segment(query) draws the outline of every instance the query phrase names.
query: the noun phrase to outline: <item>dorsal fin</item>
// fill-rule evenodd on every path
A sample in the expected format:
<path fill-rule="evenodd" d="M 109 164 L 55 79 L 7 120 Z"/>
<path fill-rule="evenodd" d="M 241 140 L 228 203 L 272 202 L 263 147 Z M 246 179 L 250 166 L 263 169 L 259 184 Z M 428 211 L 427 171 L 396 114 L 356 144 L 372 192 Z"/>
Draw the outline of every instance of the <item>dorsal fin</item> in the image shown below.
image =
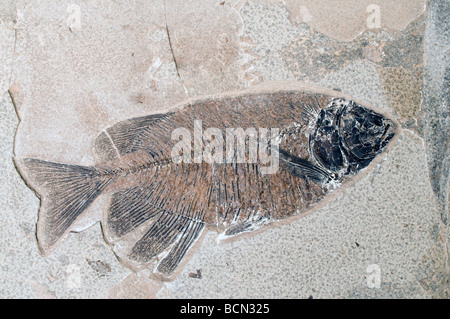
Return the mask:
<path fill-rule="evenodd" d="M 170 159 L 170 152 L 175 143 L 171 138 L 172 130 L 179 128 L 187 128 L 192 134 L 195 121 L 201 121 L 204 129 L 209 128 L 217 128 L 224 133 L 227 128 L 280 128 L 289 126 L 293 122 L 306 124 L 316 113 L 318 98 L 322 99 L 322 103 L 326 102 L 328 98 L 321 95 L 317 96 L 309 94 L 296 92 L 281 92 L 276 93 L 252 94 L 221 99 L 210 99 L 190 103 L 176 110 L 163 114 L 157 114 L 129 119 L 118 123 L 104 130 L 96 139 L 94 143 L 95 152 L 99 161 L 104 162 L 118 159 L 124 155 L 139 151 L 147 153 L 156 159 Z"/>

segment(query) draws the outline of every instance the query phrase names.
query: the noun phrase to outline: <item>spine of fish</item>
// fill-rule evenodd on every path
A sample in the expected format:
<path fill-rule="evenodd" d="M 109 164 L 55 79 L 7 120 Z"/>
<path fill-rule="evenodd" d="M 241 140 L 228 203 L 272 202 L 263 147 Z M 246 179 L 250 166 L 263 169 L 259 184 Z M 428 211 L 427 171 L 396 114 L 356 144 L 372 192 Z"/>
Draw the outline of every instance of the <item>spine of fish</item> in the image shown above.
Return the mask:
<path fill-rule="evenodd" d="M 37 235 L 40 249 L 42 254 L 46 255 L 50 253 L 57 242 L 61 238 L 69 231 L 71 226 L 78 220 L 90 205 L 114 179 L 113 175 L 107 174 L 94 167 L 75 165 L 63 164 L 28 158 L 23 159 L 15 158 L 15 163 L 17 167 L 23 175 L 27 176 L 27 180 L 33 190 L 37 193 L 41 200 L 41 204 L 39 212 L 39 221 L 37 229 Z"/>

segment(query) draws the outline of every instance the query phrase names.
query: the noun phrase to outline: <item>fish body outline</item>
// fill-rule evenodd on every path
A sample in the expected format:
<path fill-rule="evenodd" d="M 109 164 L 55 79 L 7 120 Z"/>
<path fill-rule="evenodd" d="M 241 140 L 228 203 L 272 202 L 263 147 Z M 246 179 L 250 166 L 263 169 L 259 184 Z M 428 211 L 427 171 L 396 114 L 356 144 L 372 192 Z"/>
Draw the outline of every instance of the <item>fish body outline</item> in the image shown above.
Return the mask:
<path fill-rule="evenodd" d="M 48 255 L 73 227 L 90 205 L 100 196 L 107 195 L 109 199 L 102 222 L 104 237 L 124 265 L 136 271 L 149 267 L 153 269 L 155 276 L 164 280 L 173 279 L 208 229 L 216 230 L 221 240 L 231 240 L 258 233 L 268 228 L 281 225 L 308 214 L 322 206 L 373 168 L 397 140 L 400 126 L 393 118 L 384 112 L 337 91 L 291 82 L 265 83 L 265 84 L 245 90 L 194 99 L 175 106 L 166 112 L 122 121 L 102 131 L 95 140 L 94 147 L 98 163 L 90 167 L 17 157 L 14 162 L 27 183 L 41 199 L 37 231 L 39 247 L 43 255 Z M 170 154 L 178 141 L 171 138 L 172 130 L 183 127 L 194 132 L 194 120 L 201 120 L 203 125 L 224 131 L 228 128 L 279 128 L 281 141 L 279 145 L 280 169 L 274 174 L 261 175 L 258 169 L 261 163 L 173 163 Z M 353 135 L 345 125 L 368 126 L 382 119 L 389 123 L 389 140 L 371 156 L 364 158 L 364 143 L 370 142 L 364 134 L 351 138 L 337 137 L 329 132 L 328 116 L 338 133 Z M 352 121 L 351 117 L 359 112 L 358 108 L 372 116 L 372 120 Z M 326 144 L 333 156 L 323 156 L 323 147 L 316 140 L 329 138 L 333 143 Z"/>

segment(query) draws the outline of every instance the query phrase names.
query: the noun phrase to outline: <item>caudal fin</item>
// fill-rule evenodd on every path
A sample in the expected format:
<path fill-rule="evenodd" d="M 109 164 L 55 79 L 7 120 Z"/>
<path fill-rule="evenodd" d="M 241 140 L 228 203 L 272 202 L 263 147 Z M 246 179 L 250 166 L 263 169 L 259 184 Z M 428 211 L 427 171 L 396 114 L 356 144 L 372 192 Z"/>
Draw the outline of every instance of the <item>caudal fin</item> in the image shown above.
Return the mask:
<path fill-rule="evenodd" d="M 59 240 L 69 231 L 71 227 L 80 217 L 87 208 L 100 194 L 111 181 L 111 179 L 100 178 L 95 168 L 75 165 L 62 164 L 35 159 L 28 158 L 22 159 L 15 158 L 15 162 L 20 172 L 26 181 L 36 192 L 40 197 L 41 201 L 37 229 L 37 235 L 40 248 L 43 254 L 48 254 Z"/>

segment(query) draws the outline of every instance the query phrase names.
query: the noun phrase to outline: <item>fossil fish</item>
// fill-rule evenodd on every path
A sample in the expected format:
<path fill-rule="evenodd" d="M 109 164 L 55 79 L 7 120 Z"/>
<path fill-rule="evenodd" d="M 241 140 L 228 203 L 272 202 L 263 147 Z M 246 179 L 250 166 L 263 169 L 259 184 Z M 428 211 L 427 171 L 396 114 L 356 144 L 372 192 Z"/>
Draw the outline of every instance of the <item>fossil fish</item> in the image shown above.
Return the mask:
<path fill-rule="evenodd" d="M 95 140 L 93 147 L 99 161 L 92 166 L 58 163 L 30 158 L 14 158 L 17 168 L 28 184 L 41 199 L 37 229 L 37 236 L 41 252 L 45 255 L 51 252 L 56 245 L 74 226 L 89 206 L 100 196 L 109 196 L 102 223 L 105 239 L 111 244 L 116 255 L 123 264 L 136 271 L 148 266 L 159 277 L 171 279 L 188 253 L 207 228 L 217 230 L 222 238 L 234 238 L 238 235 L 255 231 L 265 225 L 273 225 L 306 214 L 331 195 L 369 170 L 369 164 L 379 161 L 380 156 L 397 137 L 399 126 L 394 119 L 339 92 L 302 86 L 302 89 L 269 89 L 251 90 L 190 101 L 163 114 L 155 114 L 122 121 L 102 131 Z M 266 149 L 272 158 L 276 158 L 278 166 L 271 172 L 262 173 L 269 163 L 259 158 L 250 162 L 252 134 L 262 129 L 275 129 L 270 137 L 256 147 L 259 151 Z M 217 132 L 230 133 L 230 127 L 247 133 L 239 144 L 237 138 L 223 143 Z M 201 156 L 214 140 L 216 148 L 209 155 L 231 154 L 227 160 L 206 161 Z M 226 153 L 238 144 L 243 148 L 241 161 L 237 161 L 237 153 Z M 205 133 L 208 128 L 215 128 L 216 135 L 195 137 L 195 131 Z M 182 128 L 183 133 L 194 133 L 194 139 L 190 140 L 173 133 Z"/>

